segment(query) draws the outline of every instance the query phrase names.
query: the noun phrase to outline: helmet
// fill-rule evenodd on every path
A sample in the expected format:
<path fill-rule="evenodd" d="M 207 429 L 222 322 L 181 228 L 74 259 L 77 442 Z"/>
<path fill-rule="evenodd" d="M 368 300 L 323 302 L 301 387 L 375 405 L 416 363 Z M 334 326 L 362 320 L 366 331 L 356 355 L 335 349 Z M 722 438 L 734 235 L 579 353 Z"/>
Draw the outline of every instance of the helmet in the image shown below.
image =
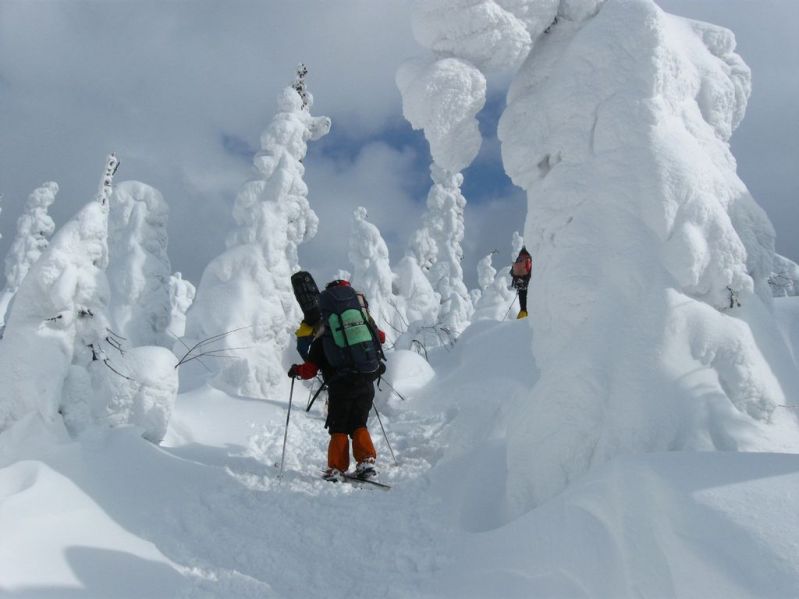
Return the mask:
<path fill-rule="evenodd" d="M 327 289 L 338 286 L 350 286 L 350 285 L 349 281 L 341 279 L 337 279 L 328 283 L 325 287 Z"/>

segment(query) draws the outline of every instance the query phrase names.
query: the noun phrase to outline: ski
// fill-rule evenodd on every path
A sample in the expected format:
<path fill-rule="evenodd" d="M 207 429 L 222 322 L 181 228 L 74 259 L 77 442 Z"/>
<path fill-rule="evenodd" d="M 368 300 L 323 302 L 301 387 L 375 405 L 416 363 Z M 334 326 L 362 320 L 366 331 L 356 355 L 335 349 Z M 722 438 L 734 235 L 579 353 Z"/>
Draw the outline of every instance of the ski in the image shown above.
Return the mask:
<path fill-rule="evenodd" d="M 356 476 L 352 474 L 347 473 L 343 473 L 343 478 L 347 481 L 355 483 L 365 483 L 369 484 L 374 485 L 384 490 L 390 490 L 392 486 L 381 482 L 370 479 L 361 479 Z"/>

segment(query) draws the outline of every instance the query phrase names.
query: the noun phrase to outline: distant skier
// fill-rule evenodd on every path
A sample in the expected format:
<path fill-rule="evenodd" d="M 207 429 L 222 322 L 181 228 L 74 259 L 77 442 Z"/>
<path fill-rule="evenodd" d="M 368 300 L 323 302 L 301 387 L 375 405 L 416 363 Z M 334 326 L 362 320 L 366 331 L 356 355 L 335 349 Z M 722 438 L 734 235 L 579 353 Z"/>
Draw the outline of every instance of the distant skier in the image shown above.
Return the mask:
<path fill-rule="evenodd" d="M 322 321 L 311 344 L 305 363 L 292 365 L 288 372 L 290 378 L 312 379 L 321 369 L 328 391 L 329 407 L 325 425 L 330 434 L 328 450 L 328 467 L 323 476 L 326 480 L 340 481 L 349 468 L 350 458 L 349 436 L 353 442 L 352 452 L 356 462 L 355 477 L 366 479 L 376 476 L 375 464 L 376 454 L 367 426 L 367 421 L 374 397 L 374 382 L 384 371 L 381 346 L 385 339 L 385 334 L 377 328 L 368 313 L 366 300 L 344 280 L 335 280 L 328 284 L 319 299 Z"/>
<path fill-rule="evenodd" d="M 512 279 L 511 287 L 517 289 L 520 306 L 520 310 L 516 319 L 522 319 L 528 317 L 527 306 L 527 292 L 532 270 L 532 257 L 523 245 L 512 267 L 510 272 Z"/>

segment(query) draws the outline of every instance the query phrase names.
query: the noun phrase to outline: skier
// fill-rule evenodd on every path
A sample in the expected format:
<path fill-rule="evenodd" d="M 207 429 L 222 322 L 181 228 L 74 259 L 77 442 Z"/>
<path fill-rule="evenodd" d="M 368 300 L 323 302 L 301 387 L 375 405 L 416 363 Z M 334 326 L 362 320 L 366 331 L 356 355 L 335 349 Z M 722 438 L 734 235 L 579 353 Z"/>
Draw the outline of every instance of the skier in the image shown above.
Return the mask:
<path fill-rule="evenodd" d="M 343 352 L 336 354 L 335 335 L 347 335 L 346 343 L 350 343 L 347 327 L 340 327 L 344 332 L 330 331 L 328 321 L 318 328 L 304 364 L 293 364 L 287 373 L 290 378 L 312 379 L 320 369 L 328 389 L 329 408 L 325 425 L 330 435 L 328 450 L 328 466 L 322 477 L 333 482 L 342 480 L 349 467 L 350 459 L 349 437 L 352 437 L 352 452 L 356 462 L 355 476 L 362 479 L 368 479 L 376 476 L 375 464 L 376 452 L 367 427 L 367 421 L 374 397 L 374 381 L 384 370 L 383 363 L 376 358 L 386 335 L 377 328 L 366 310 L 366 301 L 352 290 L 349 294 L 357 307 L 348 306 L 347 310 L 361 314 L 357 325 L 349 321 L 346 326 L 354 330 L 362 326 L 362 331 L 368 331 L 369 340 L 359 342 L 366 346 L 376 365 L 376 370 L 371 373 L 362 373 L 352 363 L 336 365 L 339 356 L 343 355 L 352 358 L 361 354 L 354 345 L 345 345 Z M 325 306 L 327 290 L 344 287 L 350 288 L 349 281 L 335 280 L 328 284 L 319 302 Z M 339 291 L 327 295 L 339 297 L 347 296 L 347 292 Z M 339 318 L 336 314 L 329 316 L 323 308 L 323 316 L 330 318 Z"/>
<path fill-rule="evenodd" d="M 527 306 L 527 290 L 531 276 L 532 266 L 532 261 L 531 256 L 523 245 L 512 267 L 510 272 L 512 279 L 511 287 L 517 289 L 519 299 L 520 309 L 516 319 L 522 319 L 528 317 Z"/>

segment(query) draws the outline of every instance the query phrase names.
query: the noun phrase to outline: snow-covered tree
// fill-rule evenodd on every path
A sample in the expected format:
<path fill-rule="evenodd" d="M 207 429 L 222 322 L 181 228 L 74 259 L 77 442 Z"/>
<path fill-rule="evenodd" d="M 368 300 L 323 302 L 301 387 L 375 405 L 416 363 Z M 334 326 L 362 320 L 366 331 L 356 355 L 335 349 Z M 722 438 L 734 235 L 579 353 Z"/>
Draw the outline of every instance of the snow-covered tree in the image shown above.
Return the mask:
<path fill-rule="evenodd" d="M 78 432 L 94 422 L 109 424 L 135 424 L 143 427 L 146 437 L 158 441 L 166 429 L 165 424 L 177 391 L 177 378 L 174 354 L 163 348 L 145 348 L 146 360 L 126 360 L 117 341 L 109 333 L 108 307 L 110 292 L 105 270 L 108 264 L 108 217 L 113 178 L 118 162 L 113 153 L 107 160 L 105 173 L 96 199 L 85 206 L 55 234 L 51 242 L 21 282 L 0 349 L 0 432 L 28 414 L 37 414 L 47 421 L 57 423 L 61 418 L 71 432 Z M 119 381 L 114 385 L 132 390 L 125 398 L 103 392 L 104 384 L 112 378 Z"/>
<path fill-rule="evenodd" d="M 488 319 L 493 320 L 504 320 L 510 312 L 515 299 L 515 291 L 509 289 L 511 279 L 508 273 L 510 269 L 509 265 L 498 272 L 493 266 L 493 251 L 478 262 L 478 282 L 482 292 L 475 306 L 474 320 Z"/>
<path fill-rule="evenodd" d="M 167 339 L 165 332 L 170 322 L 171 312 L 169 283 L 171 274 L 170 262 L 167 253 L 167 235 L 168 207 L 159 191 L 145 184 L 129 180 L 117 185 L 110 199 L 109 232 L 109 264 L 107 272 L 111 290 L 110 314 L 114 331 L 126 338 L 131 346 L 150 345 L 160 345 L 171 347 L 174 340 Z"/>
<path fill-rule="evenodd" d="M 799 395 L 799 372 L 773 321 L 768 277 L 774 265 L 774 229 L 738 177 L 728 141 L 744 114 L 750 89 L 750 71 L 735 52 L 735 37 L 726 29 L 665 14 L 652 0 L 561 0 L 542 21 L 558 22 L 535 37 L 533 49 L 512 83 L 498 130 L 506 172 L 529 194 L 525 241 L 536 261 L 535 284 L 530 287 L 530 320 L 535 326 L 533 351 L 540 377 L 529 397 L 522 398 L 509 425 L 507 454 L 508 508 L 515 515 L 554 495 L 592 466 L 624 453 L 673 450 L 798 450 L 799 432 L 795 415 L 776 407 Z"/>
<path fill-rule="evenodd" d="M 472 310 L 472 304 L 465 286 L 460 262 L 462 255 L 461 244 L 464 232 L 463 219 L 466 201 L 460 190 L 463 178 L 459 171 L 468 166 L 478 152 L 481 141 L 476 115 L 485 103 L 485 78 L 474 66 L 454 58 L 414 60 L 404 63 L 397 74 L 397 83 L 403 97 L 403 113 L 415 129 L 423 129 L 429 142 L 434 162 L 431 166 L 432 186 L 427 199 L 427 208 L 420 227 L 414 234 L 410 242 L 410 252 L 427 276 L 436 292 L 441 296 L 439 323 L 457 336 L 467 326 Z"/>
<path fill-rule="evenodd" d="M 48 241 L 55 228 L 54 222 L 48 213 L 49 206 L 53 203 L 58 192 L 58 185 L 54 182 L 46 182 L 32 192 L 29 196 L 23 214 L 18 218 L 16 235 L 5 258 L 5 270 L 6 284 L 0 296 L 0 328 L 4 324 L 10 304 L 20 285 L 32 266 L 39 258 L 48 245 Z"/>
<path fill-rule="evenodd" d="M 228 249 L 206 267 L 199 285 L 195 301 L 187 314 L 186 329 L 187 342 L 196 342 L 239 328 L 206 348 L 221 348 L 231 358 L 207 361 L 215 369 L 214 384 L 234 393 L 262 397 L 273 397 L 276 392 L 288 389 L 283 354 L 291 343 L 292 333 L 303 316 L 293 294 L 290 276 L 299 269 L 298 245 L 314 236 L 317 230 L 318 220 L 307 199 L 308 189 L 303 179 L 304 169 L 302 162 L 307 150 L 307 142 L 324 136 L 330 129 L 330 118 L 310 116 L 313 99 L 307 90 L 303 99 L 293 87 L 286 87 L 278 97 L 278 111 L 261 137 L 261 150 L 253 159 L 259 178 L 245 184 L 237 196 L 233 214 L 237 227 L 228 237 Z"/>
<path fill-rule="evenodd" d="M 799 295 L 799 265 L 791 260 L 778 254 L 775 254 L 773 270 L 768 280 L 770 286 L 774 297 L 778 297 L 795 296 Z"/>
<path fill-rule="evenodd" d="M 438 317 L 438 323 L 449 330 L 457 337 L 467 325 L 473 312 L 473 308 L 468 291 L 463 281 L 462 256 L 462 242 L 464 235 L 464 213 L 466 201 L 459 189 L 463 179 L 461 174 L 452 175 L 440 168 L 434 163 L 431 168 L 434 183 L 427 197 L 427 209 L 423 217 L 422 227 L 415 234 L 412 241 L 413 253 L 419 263 L 425 258 L 420 248 L 435 247 L 435 257 L 431 263 L 428 259 L 426 274 L 434 289 L 442 297 Z"/>
<path fill-rule="evenodd" d="M 451 341 L 446 332 L 436 326 L 442 297 L 437 293 L 413 256 L 405 256 L 397 265 L 395 270 L 396 276 L 397 295 L 402 298 L 408 323 L 407 330 L 395 342 L 395 347 L 403 349 L 409 349 L 415 344 L 420 344 L 426 348 L 443 345 Z"/>
<path fill-rule="evenodd" d="M 377 227 L 367 220 L 367 212 L 365 208 L 359 207 L 353 212 L 352 232 L 349 245 L 349 260 L 353 267 L 351 284 L 366 296 L 369 306 L 369 311 L 379 327 L 385 332 L 388 343 L 393 343 L 396 338 L 404 332 L 408 325 L 403 298 L 394 293 L 394 282 L 395 276 L 391 271 L 388 248 Z"/>
<path fill-rule="evenodd" d="M 169 284 L 170 312 L 170 323 L 167 331 L 172 337 L 179 338 L 183 337 L 185 333 L 186 319 L 186 315 L 194 300 L 196 293 L 196 288 L 191 282 L 183 278 L 181 272 L 177 272 L 170 276 Z"/>

